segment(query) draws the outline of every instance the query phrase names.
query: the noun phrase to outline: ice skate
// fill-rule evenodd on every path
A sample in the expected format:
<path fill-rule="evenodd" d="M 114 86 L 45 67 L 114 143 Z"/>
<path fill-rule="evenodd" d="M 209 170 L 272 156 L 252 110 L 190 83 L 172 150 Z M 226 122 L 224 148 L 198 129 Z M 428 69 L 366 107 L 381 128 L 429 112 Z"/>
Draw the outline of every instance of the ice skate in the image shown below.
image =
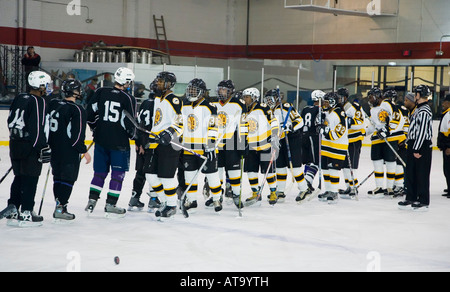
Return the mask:
<path fill-rule="evenodd" d="M 330 191 L 326 191 L 323 193 L 318 195 L 318 197 L 319 201 L 326 202 L 328 197 L 331 192 Z"/>
<path fill-rule="evenodd" d="M 233 195 L 233 201 L 236 207 L 242 209 L 244 206 L 240 195 Z"/>
<path fill-rule="evenodd" d="M 168 206 L 164 204 L 165 205 L 162 205 L 160 209 L 158 209 L 155 213 L 156 218 L 157 216 L 158 221 L 167 221 L 168 219 L 172 219 L 176 213 L 176 206 Z"/>
<path fill-rule="evenodd" d="M 75 219 L 75 215 L 68 212 L 67 209 L 67 205 L 62 205 L 58 203 L 53 214 L 54 222 L 55 223 L 59 223 L 63 224 L 66 223 L 71 223 Z"/>
<path fill-rule="evenodd" d="M 132 211 L 136 209 L 141 212 L 145 205 L 144 203 L 140 202 L 140 198 L 135 196 L 136 195 L 134 191 L 133 194 L 128 204 L 128 211 Z"/>
<path fill-rule="evenodd" d="M 299 193 L 295 199 L 298 204 L 300 204 L 304 202 L 307 197 L 312 195 L 312 191 L 309 187 L 307 190 L 301 191 Z"/>
<path fill-rule="evenodd" d="M 327 200 L 328 204 L 336 204 L 338 200 L 338 193 L 336 192 L 329 192 L 328 197 L 327 195 Z"/>
<path fill-rule="evenodd" d="M 225 197 L 228 198 L 232 198 L 233 194 L 231 185 L 228 181 L 226 184 Z"/>
<path fill-rule="evenodd" d="M 392 188 L 387 188 L 385 194 L 387 196 L 391 198 L 394 198 L 395 193 L 394 192 Z"/>
<path fill-rule="evenodd" d="M 272 190 L 274 191 L 271 190 L 269 197 L 269 204 L 272 206 L 276 204 L 278 200 L 278 198 L 276 192 L 277 191 Z"/>
<path fill-rule="evenodd" d="M 253 190 L 252 195 L 252 196 L 246 199 L 244 204 L 246 207 L 254 205 L 259 206 L 261 205 L 261 195 L 257 193 L 259 192 L 257 190 Z"/>
<path fill-rule="evenodd" d="M 339 193 L 339 197 L 343 199 L 356 199 L 357 192 L 356 188 L 350 187 L 343 191 L 345 192 Z"/>
<path fill-rule="evenodd" d="M 385 194 L 385 190 L 383 188 L 379 187 L 376 188 L 372 191 L 370 191 L 368 192 L 369 198 L 384 198 Z"/>
<path fill-rule="evenodd" d="M 205 207 L 210 208 L 214 207 L 214 202 L 212 197 L 208 198 L 205 202 Z M 220 200 L 221 205 L 223 202 L 223 197 L 221 194 L 219 201 Z"/>
<path fill-rule="evenodd" d="M 213 203 L 215 212 L 219 212 L 221 211 L 223 207 L 222 208 L 222 204 L 220 200 L 217 200 L 213 201 Z"/>
<path fill-rule="evenodd" d="M 43 217 L 39 215 L 38 215 L 33 211 L 28 211 L 28 210 L 18 213 L 17 219 L 9 219 L 7 223 L 7 225 L 11 226 L 22 227 L 38 227 L 43 225 Z"/>
<path fill-rule="evenodd" d="M 190 212 L 191 213 L 195 213 L 197 210 L 198 205 L 196 200 L 190 200 L 186 195 L 184 199 L 181 203 L 183 204 L 185 210 Z"/>
<path fill-rule="evenodd" d="M 126 211 L 126 209 L 118 207 L 114 205 L 107 203 L 105 206 L 104 210 L 105 212 L 105 218 L 112 218 L 110 219 L 117 218 L 121 218 L 125 217 Z"/>
<path fill-rule="evenodd" d="M 11 215 L 15 213 L 16 215 L 18 212 L 16 206 L 13 204 L 9 204 L 6 208 L 1 211 L 0 212 L 0 219 L 7 218 L 11 216 Z"/>
<path fill-rule="evenodd" d="M 155 212 L 156 209 L 160 208 L 161 204 L 161 203 L 158 197 L 156 196 L 151 196 L 148 205 L 148 213 L 152 213 Z"/>
<path fill-rule="evenodd" d="M 97 203 L 97 200 L 91 199 L 89 199 L 88 203 L 85 209 L 85 210 L 88 214 L 88 215 L 94 211 L 92 210 L 94 210 Z"/>
<path fill-rule="evenodd" d="M 280 191 L 276 192 L 276 194 L 278 199 L 278 203 L 284 203 L 286 198 L 286 196 L 284 192 L 278 192 Z"/>
<path fill-rule="evenodd" d="M 405 191 L 403 187 L 395 186 L 394 185 L 394 190 L 393 188 L 394 193 L 393 197 L 395 198 L 400 197 L 404 195 L 405 195 Z"/>

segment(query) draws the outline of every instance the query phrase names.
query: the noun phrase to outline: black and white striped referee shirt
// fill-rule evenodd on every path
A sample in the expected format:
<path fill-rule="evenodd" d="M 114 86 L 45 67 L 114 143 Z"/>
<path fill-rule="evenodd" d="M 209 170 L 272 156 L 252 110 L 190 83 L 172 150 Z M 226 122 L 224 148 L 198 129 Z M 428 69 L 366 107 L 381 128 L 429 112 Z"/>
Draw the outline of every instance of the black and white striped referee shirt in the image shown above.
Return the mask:
<path fill-rule="evenodd" d="M 410 125 L 408 133 L 408 141 L 414 142 L 412 144 L 408 143 L 408 147 L 412 147 L 414 152 L 418 152 L 422 146 L 425 140 L 431 142 L 432 138 L 432 112 L 430 107 L 427 102 L 418 105 L 410 117 Z"/>

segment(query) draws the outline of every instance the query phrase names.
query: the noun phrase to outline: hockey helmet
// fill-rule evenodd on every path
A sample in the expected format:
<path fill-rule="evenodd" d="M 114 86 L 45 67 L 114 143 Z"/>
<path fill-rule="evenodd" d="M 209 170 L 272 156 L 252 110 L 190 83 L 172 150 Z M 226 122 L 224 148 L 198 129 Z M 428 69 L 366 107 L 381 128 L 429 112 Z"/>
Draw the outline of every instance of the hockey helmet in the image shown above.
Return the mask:
<path fill-rule="evenodd" d="M 253 102 L 257 101 L 260 97 L 260 93 L 258 89 L 256 88 L 246 88 L 242 93 L 242 97 L 244 100 L 246 96 L 250 96 L 252 101 Z"/>
<path fill-rule="evenodd" d="M 172 88 L 176 83 L 177 82 L 175 74 L 170 72 L 165 71 L 159 72 L 156 77 L 156 79 L 157 81 L 162 80 L 164 83 L 164 89 L 162 90 L 167 90 Z"/>
<path fill-rule="evenodd" d="M 205 93 L 209 90 L 206 88 L 206 84 L 202 79 L 196 78 L 192 80 L 191 80 L 188 85 L 185 92 L 186 92 L 186 98 L 191 102 L 197 101 L 200 98 L 205 95 Z"/>
<path fill-rule="evenodd" d="M 28 83 L 31 88 L 36 89 L 41 89 L 39 88 L 44 87 L 47 89 L 52 84 L 52 80 L 50 76 L 46 73 L 42 71 L 32 71 L 28 76 Z"/>
<path fill-rule="evenodd" d="M 263 102 L 269 106 L 272 110 L 274 108 L 279 98 L 278 95 L 278 91 L 275 89 L 271 89 L 266 92 L 263 98 Z"/>
<path fill-rule="evenodd" d="M 232 80 L 223 80 L 219 82 L 216 92 L 219 100 L 226 100 L 235 92 L 235 88 L 234 84 Z M 223 93 L 225 92 L 226 94 Z"/>
<path fill-rule="evenodd" d="M 121 67 L 117 69 L 114 75 L 115 82 L 123 86 L 127 84 L 128 83 L 129 84 L 134 81 L 135 77 L 135 76 L 132 70 L 128 68 L 124 67 Z"/>
<path fill-rule="evenodd" d="M 64 94 L 66 98 L 69 97 L 76 95 L 76 98 L 79 99 L 81 98 L 82 85 L 78 80 L 70 79 L 71 80 L 67 80 L 63 81 L 62 86 L 61 84 L 62 91 Z"/>
<path fill-rule="evenodd" d="M 324 97 L 325 94 L 326 93 L 321 90 L 314 90 L 311 94 L 311 100 L 314 102 L 318 101 Z"/>
<path fill-rule="evenodd" d="M 342 87 L 338 89 L 336 93 L 337 93 L 338 96 L 340 96 L 341 100 L 340 102 L 346 102 L 349 96 L 349 90 L 347 88 L 343 87 Z"/>
<path fill-rule="evenodd" d="M 325 94 L 323 98 L 324 102 L 322 106 L 323 106 L 324 109 L 329 109 L 333 108 L 339 103 L 340 99 L 339 95 L 337 93 L 333 92 L 329 92 Z"/>

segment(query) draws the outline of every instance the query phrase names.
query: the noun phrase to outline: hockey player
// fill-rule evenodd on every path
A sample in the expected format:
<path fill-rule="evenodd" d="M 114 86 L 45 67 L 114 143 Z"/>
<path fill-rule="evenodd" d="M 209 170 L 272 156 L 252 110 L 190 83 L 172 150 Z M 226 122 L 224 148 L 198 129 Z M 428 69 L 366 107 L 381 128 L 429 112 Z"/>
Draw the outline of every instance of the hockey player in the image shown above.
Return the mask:
<path fill-rule="evenodd" d="M 442 104 L 442 114 L 438 129 L 439 131 L 437 139 L 437 144 L 438 148 L 442 151 L 443 159 L 443 169 L 444 175 L 446 179 L 447 192 L 442 195 L 446 196 L 450 199 L 450 192 L 447 190 L 450 190 L 450 94 L 447 94 Z"/>
<path fill-rule="evenodd" d="M 88 213 L 92 213 L 100 196 L 102 190 L 108 173 L 111 171 L 111 177 L 104 210 L 105 216 L 124 217 L 127 210 L 116 206 L 122 187 L 122 183 L 126 173 L 129 169 L 130 153 L 130 140 L 134 137 L 136 130 L 132 122 L 127 119 L 123 111 L 127 111 L 134 116 L 136 115 L 136 102 L 134 97 L 126 93 L 127 89 L 132 86 L 135 76 L 131 69 L 123 67 L 117 69 L 114 76 L 115 82 L 114 87 L 105 87 L 99 88 L 91 99 L 87 107 L 87 118 L 88 124 L 93 131 L 93 135 L 95 144 L 94 155 L 94 176 L 91 182 L 88 204 L 85 209 Z"/>
<path fill-rule="evenodd" d="M 263 100 L 270 108 L 279 122 L 281 135 L 280 138 L 280 148 L 278 157 L 276 161 L 277 183 L 277 194 L 278 202 L 284 202 L 286 196 L 284 192 L 285 191 L 288 169 L 292 166 L 291 171 L 297 185 L 299 192 L 296 198 L 298 202 L 304 200 L 306 196 L 312 193 L 308 187 L 305 179 L 302 167 L 302 158 L 301 147 L 297 147 L 301 144 L 301 132 L 304 125 L 303 120 L 292 104 L 288 103 L 281 104 L 281 98 L 278 89 L 273 89 L 266 92 Z"/>
<path fill-rule="evenodd" d="M 198 187 L 196 175 L 198 171 L 204 173 L 207 178 L 212 195 L 212 199 L 215 211 L 218 212 L 222 210 L 222 205 L 220 199 L 222 189 L 218 173 L 216 150 L 215 144 L 218 137 L 217 118 L 217 108 L 213 105 L 205 98 L 208 90 L 205 83 L 202 79 L 196 78 L 190 81 L 186 89 L 186 96 L 188 103 L 184 105 L 182 110 L 184 127 L 183 140 L 184 146 L 207 158 L 203 168 L 200 169 L 204 162 L 202 159 L 186 151 L 183 154 L 183 160 L 186 189 L 190 183 L 191 185 L 181 204 L 184 205 L 185 210 L 188 210 L 197 208 L 197 191 Z"/>
<path fill-rule="evenodd" d="M 241 131 L 244 126 L 241 122 L 242 115 L 245 111 L 245 105 L 242 100 L 238 99 L 234 96 L 235 90 L 234 83 L 230 80 L 223 80 L 218 83 L 217 90 L 218 101 L 213 103 L 217 109 L 218 125 L 219 135 L 222 139 L 219 144 L 219 151 L 217 156 L 218 160 L 219 177 L 221 180 L 221 184 L 225 173 L 227 177 L 225 192 L 225 196 L 230 196 L 237 207 L 243 207 L 243 203 L 239 205 L 239 199 L 241 180 L 241 154 L 245 147 L 245 138 L 240 135 L 246 135 L 245 130 Z M 204 203 L 208 206 L 213 202 L 211 198 Z"/>
<path fill-rule="evenodd" d="M 394 196 L 393 188 L 395 180 L 396 162 L 396 156 L 394 151 L 398 152 L 398 141 L 403 138 L 403 120 L 401 112 L 395 107 L 389 99 L 384 97 L 380 89 L 374 86 L 369 92 L 369 102 L 372 106 L 370 114 L 370 125 L 368 129 L 368 133 L 373 133 L 371 139 L 372 143 L 371 152 L 371 158 L 374 166 L 376 187 L 373 191 L 369 191 L 369 196 L 375 198 L 384 197 L 385 192 L 383 188 L 384 182 L 384 163 L 386 166 L 386 194 L 390 196 Z M 386 140 L 392 146 L 392 150 L 386 143 Z"/>
<path fill-rule="evenodd" d="M 258 89 L 254 88 L 248 88 L 243 91 L 242 96 L 245 102 L 247 110 L 245 119 L 248 124 L 248 153 L 245 159 L 244 171 L 247 173 L 252 191 L 251 197 L 247 198 L 245 202 L 247 206 L 252 205 L 261 200 L 261 195 L 258 180 L 258 175 L 260 169 L 262 173 L 267 173 L 266 179 L 270 189 L 269 204 L 276 204 L 277 200 L 276 188 L 277 188 L 275 165 L 270 163 L 271 160 L 275 162 L 279 146 L 279 124 L 268 106 L 259 102 L 260 94 Z"/>
<path fill-rule="evenodd" d="M 128 206 L 129 206 L 128 210 L 130 211 L 136 208 L 141 211 L 145 204 L 140 201 L 140 199 L 146 180 L 145 173 L 148 172 L 148 167 L 153 154 L 147 146 L 150 142 L 149 135 L 142 131 L 137 131 L 135 142 L 136 152 L 136 163 L 135 167 L 136 173 L 133 182 L 132 196 L 131 197 Z M 149 131 L 151 131 L 153 124 L 153 118 L 154 100 L 157 89 L 156 78 L 150 85 L 150 92 L 148 98 L 141 103 L 137 115 L 137 121 L 141 127 Z M 152 212 L 155 208 L 159 208 L 159 200 L 155 192 L 151 189 L 149 194 L 150 198 L 147 211 Z"/>
<path fill-rule="evenodd" d="M 35 203 L 35 195 L 38 181 L 42 168 L 42 163 L 46 163 L 50 162 L 51 151 L 47 144 L 47 138 L 44 130 L 48 126 L 47 109 L 46 103 L 44 99 L 47 89 L 51 87 L 51 79 L 49 75 L 41 71 L 33 71 L 28 76 L 28 85 L 30 89 L 30 93 L 22 93 L 15 97 L 10 107 L 9 115 L 7 121 L 10 134 L 10 156 L 14 175 L 14 179 L 10 190 L 10 197 L 8 201 L 8 206 L 5 210 L 1 211 L 0 219 L 4 217 L 11 219 L 11 223 L 21 226 L 38 226 L 42 225 L 43 217 L 36 214 L 33 210 Z"/>
<path fill-rule="evenodd" d="M 81 90 L 82 84 L 77 80 L 65 80 L 61 87 L 64 96 L 64 100 L 52 99 L 49 105 L 50 121 L 49 145 L 52 151 L 51 162 L 53 178 L 53 191 L 56 203 L 56 207 L 53 216 L 56 220 L 69 221 L 75 219 L 75 215 L 67 212 L 67 205 L 72 192 L 73 186 L 78 177 L 80 162 L 80 155 L 85 153 L 86 163 L 90 163 L 91 157 L 87 150 L 85 143 L 86 119 L 86 113 L 84 108 L 75 102 L 82 99 Z"/>
<path fill-rule="evenodd" d="M 302 137 L 302 148 L 303 164 L 305 164 L 305 178 L 307 182 L 309 189 L 314 190 L 313 185 L 312 185 L 316 174 L 318 170 L 319 158 L 319 136 L 316 127 L 318 119 L 319 107 L 319 99 L 323 98 L 325 92 L 318 90 L 314 90 L 311 94 L 311 98 L 314 104 L 313 106 L 308 106 L 304 107 L 301 113 L 301 117 L 304 122 Z"/>
<path fill-rule="evenodd" d="M 339 194 L 345 199 L 347 194 L 352 199 L 356 194 L 356 186 L 358 182 L 356 177 L 352 177 L 352 172 L 354 176 L 354 170 L 358 169 L 362 144 L 365 134 L 365 119 L 362 107 L 358 103 L 349 101 L 349 92 L 347 88 L 343 87 L 337 90 L 338 95 L 343 104 L 343 108 L 347 116 L 349 148 L 348 149 L 348 157 L 344 160 L 343 171 L 345 182 L 347 189 Z"/>
<path fill-rule="evenodd" d="M 339 173 L 343 166 L 345 161 L 348 149 L 348 136 L 347 117 L 343 109 L 340 97 L 334 92 L 328 92 L 323 98 L 323 105 L 322 105 L 325 115 L 325 121 L 319 126 L 322 136 L 321 152 L 322 154 L 321 166 L 323 171 L 325 187 L 325 193 L 319 195 L 319 200 L 328 202 L 329 203 L 336 203 L 338 199 L 338 187 L 340 178 Z"/>
<path fill-rule="evenodd" d="M 183 132 L 182 102 L 178 97 L 174 95 L 171 89 L 176 84 L 176 76 L 170 72 L 164 71 L 159 73 L 156 78 L 157 82 L 157 92 L 154 103 L 152 134 L 150 136 L 151 141 L 149 146 L 153 154 L 149 167 L 149 173 L 146 173 L 146 178 L 150 185 L 157 194 L 161 202 L 161 207 L 155 213 L 156 217 L 161 218 L 169 218 L 176 214 L 177 199 L 176 192 L 178 182 L 175 176 L 177 169 L 179 160 L 180 150 L 171 145 L 172 140 L 177 139 Z"/>

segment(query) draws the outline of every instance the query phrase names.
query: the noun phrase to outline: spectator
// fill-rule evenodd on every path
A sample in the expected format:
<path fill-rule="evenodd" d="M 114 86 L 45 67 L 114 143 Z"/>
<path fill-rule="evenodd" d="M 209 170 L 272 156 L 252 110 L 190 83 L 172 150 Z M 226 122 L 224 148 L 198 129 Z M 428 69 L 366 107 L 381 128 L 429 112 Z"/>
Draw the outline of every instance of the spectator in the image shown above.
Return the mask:
<path fill-rule="evenodd" d="M 101 84 L 98 84 L 97 88 L 104 87 L 114 87 L 114 83 L 112 81 L 111 74 L 107 73 L 105 73 L 104 76 L 104 80 L 99 83 Z"/>
<path fill-rule="evenodd" d="M 41 61 L 41 57 L 35 51 L 33 46 L 31 46 L 27 48 L 27 52 L 22 59 L 21 62 L 25 67 L 25 70 L 26 78 L 30 72 L 37 70 L 39 70 L 39 66 Z"/>

